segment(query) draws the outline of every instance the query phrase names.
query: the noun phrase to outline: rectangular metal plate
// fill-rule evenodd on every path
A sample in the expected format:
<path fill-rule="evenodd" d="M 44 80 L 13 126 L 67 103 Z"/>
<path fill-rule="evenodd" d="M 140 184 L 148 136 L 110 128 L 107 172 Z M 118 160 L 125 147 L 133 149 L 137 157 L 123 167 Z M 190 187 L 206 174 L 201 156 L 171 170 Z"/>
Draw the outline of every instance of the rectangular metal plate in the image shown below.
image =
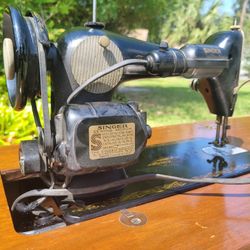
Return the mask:
<path fill-rule="evenodd" d="M 119 123 L 121 124 L 116 124 L 94 125 L 89 127 L 89 156 L 91 160 L 103 159 L 122 156 L 131 155 L 135 153 L 135 123 Z"/>

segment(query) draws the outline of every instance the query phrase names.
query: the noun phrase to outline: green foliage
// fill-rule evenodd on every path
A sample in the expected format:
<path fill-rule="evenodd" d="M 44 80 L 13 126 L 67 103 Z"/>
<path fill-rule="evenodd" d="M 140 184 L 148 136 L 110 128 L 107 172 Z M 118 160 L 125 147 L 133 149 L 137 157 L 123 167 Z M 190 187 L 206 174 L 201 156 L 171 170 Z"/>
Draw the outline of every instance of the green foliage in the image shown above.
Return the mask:
<path fill-rule="evenodd" d="M 14 143 L 18 143 L 22 140 L 26 140 L 31 139 L 36 135 L 36 129 L 34 123 L 34 121 L 32 115 L 31 107 L 28 105 L 25 110 L 25 111 L 18 112 L 14 112 L 12 108 L 10 106 L 4 105 L 3 105 L 0 100 L 0 145 L 5 145 Z"/>
<path fill-rule="evenodd" d="M 26 140 L 30 139 L 36 135 L 36 130 L 32 114 L 31 106 L 28 104 L 24 111 L 19 112 L 13 111 L 13 108 L 9 104 L 6 87 L 5 86 L 5 81 L 4 77 L 0 77 L 0 92 L 5 94 L 1 94 L 0 103 L 0 145 L 5 145 L 14 143 L 18 143 L 22 140 Z M 38 109 L 41 109 L 40 104 Z"/>
<path fill-rule="evenodd" d="M 244 32 L 244 37 L 245 39 L 244 44 L 244 48 L 242 56 L 243 56 L 243 68 L 246 72 L 246 74 L 249 78 L 250 76 L 250 1 L 248 1 L 246 12 L 243 19 L 244 19 L 244 22 L 242 23 L 242 27 L 241 27 Z M 241 19 L 243 6 L 244 0 L 238 0 L 236 1 L 235 10 L 235 14 L 238 21 Z"/>
<path fill-rule="evenodd" d="M 121 93 L 126 95 L 126 99 L 132 101 L 136 101 L 139 103 L 142 110 L 147 112 L 148 122 L 149 126 L 160 126 L 173 124 L 186 123 L 209 120 L 215 120 L 215 115 L 210 113 L 204 100 L 200 93 L 191 90 L 190 86 L 191 80 L 177 77 L 170 77 L 172 78 L 151 79 L 147 79 L 132 81 L 128 82 L 121 86 Z M 234 114 L 234 116 L 242 116 L 250 114 L 249 108 L 250 104 L 250 85 L 245 85 L 241 90 L 238 97 Z"/>
<path fill-rule="evenodd" d="M 30 11 L 38 13 L 45 21 L 47 27 L 49 31 L 50 39 L 54 40 L 63 32 L 65 27 L 71 27 L 71 19 L 69 18 L 70 12 L 74 10 L 77 6 L 77 1 L 73 0 L 31 0 L 33 1 L 27 0 L 2 0 L 0 6 L 0 48 L 2 48 L 2 18 L 3 18 L 2 14 L 7 6 L 12 6 L 17 8 L 24 14 Z M 3 73 L 2 49 L 0 51 L 0 75 L 2 71 Z"/>
<path fill-rule="evenodd" d="M 165 12 L 170 4 L 171 1 L 160 0 L 156 0 L 152 2 L 152 0 L 143 0 L 145 1 L 137 0 L 126 0 L 122 1 L 116 0 L 112 1 L 106 0 L 98 0 L 98 13 L 99 19 L 107 24 L 107 28 L 109 28 L 114 31 L 117 31 L 123 33 L 127 33 L 129 30 L 140 27 L 141 28 L 145 28 L 149 30 L 150 38 L 151 41 L 156 41 L 160 39 L 161 33 L 161 26 L 164 18 Z M 105 8 L 102 7 L 105 6 Z"/>
<path fill-rule="evenodd" d="M 204 0 L 187 0 L 185 1 L 174 1 L 175 3 L 167 14 L 165 20 L 162 27 L 162 37 L 164 38 L 169 42 L 171 46 L 176 45 L 182 45 L 187 43 L 203 43 L 207 37 L 216 32 L 223 30 L 228 30 L 232 22 L 230 17 L 217 14 L 219 13 L 218 9 L 221 4 L 221 1 L 213 1 L 209 9 L 203 14 L 201 11 L 205 2 Z"/>

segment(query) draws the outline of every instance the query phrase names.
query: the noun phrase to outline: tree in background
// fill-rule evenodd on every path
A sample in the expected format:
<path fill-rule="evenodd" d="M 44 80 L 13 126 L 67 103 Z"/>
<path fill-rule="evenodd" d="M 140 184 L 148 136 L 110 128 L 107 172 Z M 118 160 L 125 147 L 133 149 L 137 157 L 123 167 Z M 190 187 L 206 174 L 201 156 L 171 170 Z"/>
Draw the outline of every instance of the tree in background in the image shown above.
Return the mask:
<path fill-rule="evenodd" d="M 97 13 L 98 21 L 106 22 L 106 28 L 115 32 L 119 32 L 125 34 L 130 30 L 136 28 L 144 28 L 149 29 L 150 39 L 156 42 L 163 38 L 169 38 L 176 43 L 183 43 L 192 39 L 200 39 L 203 35 L 217 30 L 225 26 L 225 17 L 220 15 L 218 11 L 221 1 L 214 1 L 206 12 L 202 14 L 202 9 L 206 0 L 167 0 L 143 0 L 97 0 Z M 12 5 L 17 7 L 24 13 L 28 10 L 34 11 L 40 14 L 45 21 L 48 28 L 51 33 L 53 38 L 65 29 L 68 29 L 73 26 L 83 26 L 84 23 L 91 20 L 92 6 L 92 0 L 3 0 L 0 9 L 1 14 L 5 6 Z"/>
<path fill-rule="evenodd" d="M 241 27 L 244 32 L 245 36 L 244 46 L 243 61 L 243 69 L 245 70 L 245 74 L 248 78 L 250 75 L 250 32 L 249 34 L 250 26 L 250 1 L 248 0 L 238 0 L 236 1 L 235 14 Z"/>
<path fill-rule="evenodd" d="M 173 6 L 174 10 L 167 13 L 162 29 L 162 37 L 166 39 L 173 46 L 178 46 L 188 43 L 202 43 L 212 34 L 219 31 L 229 29 L 232 24 L 232 18 L 226 15 L 219 12 L 219 7 L 221 7 L 221 1 L 210 1 L 210 5 L 204 11 L 204 4 L 207 2 L 203 0 L 187 0 L 185 1 L 174 1 L 175 3 Z"/>

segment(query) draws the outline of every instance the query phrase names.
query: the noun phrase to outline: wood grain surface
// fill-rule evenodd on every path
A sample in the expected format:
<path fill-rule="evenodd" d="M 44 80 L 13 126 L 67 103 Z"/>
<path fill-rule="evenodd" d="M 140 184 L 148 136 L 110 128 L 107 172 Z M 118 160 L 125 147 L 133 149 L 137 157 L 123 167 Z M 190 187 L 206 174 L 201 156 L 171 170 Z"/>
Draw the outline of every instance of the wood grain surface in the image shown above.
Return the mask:
<path fill-rule="evenodd" d="M 122 212 L 117 212 L 94 219 L 38 235 L 30 236 L 19 234 L 14 230 L 1 179 L 0 180 L 0 249 L 132 249 L 250 249 L 250 185 L 233 186 L 219 185 L 211 185 L 191 191 L 128 209 L 128 210 L 145 214 L 148 222 L 143 226 L 135 227 L 126 226 L 120 223 L 119 218 Z M 166 142 L 171 142 L 198 137 L 212 138 L 214 134 L 214 124 L 210 122 L 171 126 L 155 128 L 149 144 L 160 144 Z M 245 148 L 250 149 L 250 117 L 229 120 L 232 127 L 229 133 L 231 142 Z M 1 171 L 18 168 L 18 146 L 0 147 L 0 167 Z"/>

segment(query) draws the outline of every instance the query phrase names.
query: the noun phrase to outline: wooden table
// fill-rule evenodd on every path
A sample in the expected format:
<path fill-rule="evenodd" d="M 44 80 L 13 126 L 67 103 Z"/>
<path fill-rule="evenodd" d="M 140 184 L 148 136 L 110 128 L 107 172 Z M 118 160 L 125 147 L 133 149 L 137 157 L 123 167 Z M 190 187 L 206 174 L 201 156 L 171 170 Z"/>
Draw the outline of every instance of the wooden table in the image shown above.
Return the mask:
<path fill-rule="evenodd" d="M 128 209 L 129 211 L 140 212 L 146 215 L 148 221 L 145 225 L 137 227 L 125 226 L 118 221 L 122 212 L 117 212 L 94 219 L 38 235 L 28 236 L 16 233 L 13 227 L 1 179 L 0 180 L 0 249 L 132 249 L 250 249 L 250 185 L 236 186 L 211 185 L 156 201 Z M 202 136 L 212 138 L 214 134 L 214 123 L 206 122 L 194 124 L 161 127 L 153 129 L 153 137 L 149 140 L 149 144 L 159 144 L 165 142 L 170 142 Z M 229 132 L 231 143 L 250 149 L 250 117 L 230 119 L 232 128 Z M 0 167 L 1 171 L 18 167 L 18 146 L 0 147 Z"/>

